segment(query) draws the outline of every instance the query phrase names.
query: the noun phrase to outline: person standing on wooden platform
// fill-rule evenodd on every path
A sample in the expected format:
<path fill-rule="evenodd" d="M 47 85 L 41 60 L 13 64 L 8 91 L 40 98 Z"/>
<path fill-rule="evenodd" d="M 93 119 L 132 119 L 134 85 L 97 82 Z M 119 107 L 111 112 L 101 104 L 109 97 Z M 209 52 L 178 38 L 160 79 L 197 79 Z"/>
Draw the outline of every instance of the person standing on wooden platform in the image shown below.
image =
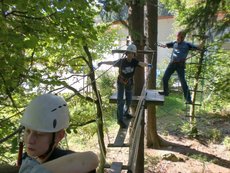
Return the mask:
<path fill-rule="evenodd" d="M 163 82 L 163 92 L 159 92 L 160 95 L 168 96 L 169 95 L 169 91 L 168 82 L 172 74 L 176 71 L 178 75 L 183 90 L 184 96 L 185 99 L 187 104 L 192 104 L 191 96 L 185 77 L 185 64 L 186 58 L 188 54 L 189 50 L 202 50 L 203 45 L 198 46 L 194 45 L 191 43 L 184 41 L 184 40 L 186 36 L 186 32 L 183 30 L 182 30 L 178 32 L 177 36 L 177 40 L 173 42 L 168 43 L 164 45 L 160 45 L 161 47 L 168 48 L 173 48 L 173 51 L 172 51 L 170 63 L 168 65 L 166 69 L 162 80 Z"/>
<path fill-rule="evenodd" d="M 127 126 L 124 121 L 124 117 L 128 118 L 132 118 L 132 117 L 129 113 L 129 109 L 131 104 L 132 98 L 133 78 L 135 70 L 137 66 L 144 67 L 152 67 L 152 65 L 144 62 L 138 61 L 135 57 L 137 52 L 137 48 L 134 44 L 130 44 L 127 48 L 125 54 L 125 58 L 122 58 L 115 61 L 103 61 L 97 64 L 99 66 L 103 65 L 101 64 L 112 65 L 119 68 L 119 74 L 117 78 L 117 122 L 120 126 L 122 128 L 127 128 Z M 125 99 L 124 101 L 123 97 L 125 93 Z"/>

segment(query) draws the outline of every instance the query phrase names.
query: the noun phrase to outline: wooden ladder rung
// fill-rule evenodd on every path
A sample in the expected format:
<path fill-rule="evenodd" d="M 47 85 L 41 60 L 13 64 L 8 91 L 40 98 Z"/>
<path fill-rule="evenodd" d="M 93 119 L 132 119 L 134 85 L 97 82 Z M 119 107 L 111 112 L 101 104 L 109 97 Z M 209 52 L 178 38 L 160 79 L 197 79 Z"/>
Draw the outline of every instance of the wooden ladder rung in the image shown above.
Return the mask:
<path fill-rule="evenodd" d="M 123 170 L 128 170 L 129 168 L 129 166 L 127 165 L 123 165 L 123 163 L 121 162 L 112 162 L 111 166 L 110 164 L 105 164 L 104 168 L 110 169 L 109 170 L 108 169 L 109 173 L 120 173 L 122 169 Z"/>
<path fill-rule="evenodd" d="M 192 103 L 185 103 L 186 105 L 190 105 L 201 106 L 201 104 L 195 103 L 196 104 Z"/>
<path fill-rule="evenodd" d="M 121 172 L 123 163 L 121 162 L 113 162 L 110 168 L 109 173 L 120 173 Z"/>
<path fill-rule="evenodd" d="M 202 118 L 199 116 L 193 116 L 187 115 L 184 117 L 188 117 L 193 118 L 191 117 L 196 118 Z"/>
<path fill-rule="evenodd" d="M 125 139 L 127 134 L 128 128 L 119 128 L 119 130 L 117 134 L 116 138 L 113 144 L 108 144 L 108 147 L 127 147 L 130 145 L 128 144 L 124 144 Z M 131 120 L 129 119 L 124 119 L 125 124 L 128 126 L 129 126 Z"/>
<path fill-rule="evenodd" d="M 109 144 L 106 146 L 111 147 L 130 147 L 130 144 L 129 143 L 125 143 L 121 145 L 117 144 L 113 143 L 115 144 Z"/>
<path fill-rule="evenodd" d="M 196 90 L 196 92 L 205 92 L 202 90 Z M 190 91 L 195 92 L 195 90 L 191 89 L 190 90 Z"/>

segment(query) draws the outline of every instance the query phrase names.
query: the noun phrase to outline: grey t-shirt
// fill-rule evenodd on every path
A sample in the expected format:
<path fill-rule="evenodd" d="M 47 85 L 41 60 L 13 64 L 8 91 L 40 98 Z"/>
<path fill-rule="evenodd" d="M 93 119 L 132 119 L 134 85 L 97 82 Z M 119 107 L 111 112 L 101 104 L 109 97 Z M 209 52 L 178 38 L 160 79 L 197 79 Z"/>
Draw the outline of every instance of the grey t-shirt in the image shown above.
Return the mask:
<path fill-rule="evenodd" d="M 29 157 L 26 157 L 22 162 L 22 164 L 20 168 L 19 173 L 53 173 L 43 167 L 40 163 L 36 161 L 36 160 Z"/>

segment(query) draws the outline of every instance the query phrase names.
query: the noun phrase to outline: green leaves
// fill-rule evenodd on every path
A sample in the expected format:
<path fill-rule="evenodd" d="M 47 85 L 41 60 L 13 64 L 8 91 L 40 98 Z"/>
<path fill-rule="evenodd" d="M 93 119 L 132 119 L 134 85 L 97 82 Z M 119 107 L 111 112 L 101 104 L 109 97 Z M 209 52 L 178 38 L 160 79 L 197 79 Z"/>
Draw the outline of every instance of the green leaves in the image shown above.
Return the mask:
<path fill-rule="evenodd" d="M 28 48 L 32 49 L 36 48 L 38 41 L 37 37 L 33 36 L 28 37 L 30 38 L 25 38 L 24 41 L 23 45 L 24 43 L 24 48 Z"/>
<path fill-rule="evenodd" d="M 101 25 L 95 22 L 95 16 L 99 14 L 98 4 L 94 1 L 77 0 L 79 1 L 59 0 L 50 1 L 46 0 L 33 1 L 29 0 L 19 0 L 15 1 L 3 1 L 0 5 L 0 77 L 0 117 L 1 129 L 6 129 L 1 133 L 1 137 L 6 136 L 19 126 L 18 120 L 21 116 L 23 109 L 31 99 L 35 95 L 52 91 L 57 93 L 62 92 L 68 92 L 67 96 L 77 95 L 84 100 L 85 95 L 78 91 L 78 85 L 77 81 L 88 80 L 85 74 L 90 74 L 90 68 L 87 63 L 89 61 L 83 47 L 87 45 L 93 60 L 99 59 L 103 54 L 111 51 L 111 43 L 113 43 L 116 35 L 113 30 L 107 31 L 108 25 Z M 93 104 L 86 103 L 79 108 L 80 112 L 75 111 L 75 106 L 70 103 L 70 108 L 73 115 L 73 121 L 83 125 L 86 122 L 95 120 L 95 108 L 91 108 Z M 3 157 L 9 147 L 12 147 L 12 152 L 15 152 L 16 141 L 7 141 L 5 145 L 0 148 Z M 70 67 L 74 70 L 69 71 Z"/>

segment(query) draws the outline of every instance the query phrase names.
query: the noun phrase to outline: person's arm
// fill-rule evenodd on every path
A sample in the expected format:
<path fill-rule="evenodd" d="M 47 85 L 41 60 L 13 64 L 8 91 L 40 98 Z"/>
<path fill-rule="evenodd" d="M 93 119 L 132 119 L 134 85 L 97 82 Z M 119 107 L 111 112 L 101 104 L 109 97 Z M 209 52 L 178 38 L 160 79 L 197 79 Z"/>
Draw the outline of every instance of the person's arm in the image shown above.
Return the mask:
<path fill-rule="evenodd" d="M 165 47 L 169 48 L 173 48 L 173 45 L 177 42 L 173 41 L 175 42 L 170 42 L 165 44 Z"/>
<path fill-rule="evenodd" d="M 103 61 L 98 63 L 98 67 L 99 67 L 103 64 L 110 65 L 114 65 L 116 61 Z"/>
<path fill-rule="evenodd" d="M 167 47 L 166 44 L 161 44 L 158 46 L 165 48 Z"/>
<path fill-rule="evenodd" d="M 151 69 L 152 65 L 153 64 L 150 64 L 143 62 L 140 61 L 138 64 L 139 66 L 144 67 L 150 67 Z"/>
<path fill-rule="evenodd" d="M 170 43 L 163 44 L 159 44 L 157 45 L 164 48 L 168 47 L 166 48 L 172 48 L 175 42 L 168 42 Z"/>
<path fill-rule="evenodd" d="M 191 50 L 197 50 L 202 51 L 204 48 L 204 43 L 202 43 L 199 45 L 198 46 L 191 43 L 188 43 L 190 51 Z"/>
<path fill-rule="evenodd" d="M 42 167 L 53 173 L 65 173 L 63 172 L 70 173 L 86 173 L 96 169 L 99 163 L 98 158 L 96 154 L 90 151 L 86 152 L 82 152 L 70 154 L 48 162 L 41 164 Z"/>

